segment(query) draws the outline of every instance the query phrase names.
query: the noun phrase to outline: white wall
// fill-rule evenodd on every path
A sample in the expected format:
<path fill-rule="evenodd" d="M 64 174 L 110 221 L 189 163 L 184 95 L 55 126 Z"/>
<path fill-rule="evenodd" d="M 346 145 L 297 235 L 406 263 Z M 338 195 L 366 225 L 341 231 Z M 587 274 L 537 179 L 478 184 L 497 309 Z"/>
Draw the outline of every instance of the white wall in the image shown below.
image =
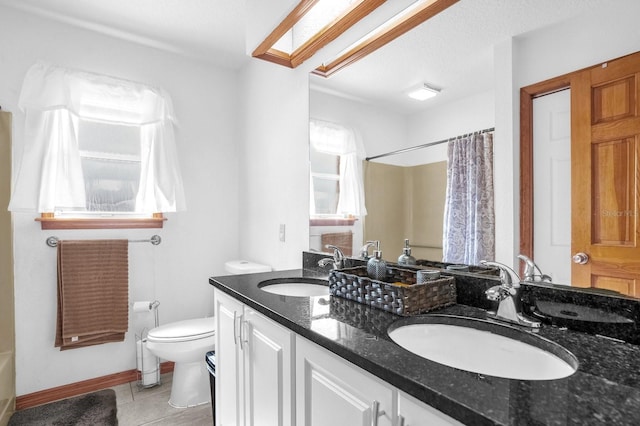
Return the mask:
<path fill-rule="evenodd" d="M 439 141 L 458 136 L 463 134 L 494 127 L 495 123 L 494 93 L 492 91 L 477 93 L 465 98 L 453 101 L 435 108 L 428 108 L 423 111 L 412 114 L 408 121 L 408 137 L 406 146 L 417 146 L 427 143 Z M 447 144 L 440 144 L 423 149 L 406 153 L 410 161 L 409 165 L 425 164 L 447 160 Z"/>
<path fill-rule="evenodd" d="M 240 189 L 243 202 L 240 214 L 240 250 L 244 258 L 269 265 L 277 270 L 301 268 L 302 250 L 308 249 L 309 193 L 309 183 L 308 116 L 309 112 L 308 70 L 300 68 L 293 70 L 255 59 L 246 66 L 241 75 L 241 100 L 240 118 L 243 124 L 241 134 L 242 145 L 241 156 L 243 160 L 240 181 Z M 279 240 L 279 228 L 281 224 L 285 225 L 286 237 L 284 242 Z"/>
<path fill-rule="evenodd" d="M 124 343 L 114 343 L 62 352 L 54 347 L 56 311 L 56 251 L 45 244 L 46 238 L 53 235 L 63 238 L 147 238 L 156 233 L 164 239 L 159 246 L 143 243 L 130 244 L 130 301 L 159 299 L 161 323 L 213 314 L 213 294 L 207 278 L 224 273 L 223 261 L 238 256 L 238 171 L 240 167 L 237 143 L 238 78 L 234 72 L 191 61 L 178 56 L 107 37 L 0 7 L 0 104 L 3 109 L 14 112 L 14 157 L 20 157 L 23 143 L 22 134 L 23 115 L 16 106 L 25 71 L 37 60 L 47 60 L 59 65 L 107 74 L 164 88 L 171 94 L 180 124 L 177 130 L 178 148 L 185 186 L 188 211 L 169 215 L 163 230 L 42 231 L 33 214 L 13 214 L 14 231 L 17 394 L 22 395 L 78 381 L 135 368 L 134 333 L 147 324 L 139 314 L 130 314 L 130 329 Z"/>
<path fill-rule="evenodd" d="M 430 108 L 408 115 L 357 101 L 347 99 L 315 90 L 311 90 L 310 105 L 310 117 L 341 123 L 356 129 L 362 140 L 367 156 L 373 156 L 405 148 L 446 139 L 467 133 L 492 127 L 495 123 L 494 95 L 493 91 L 479 93 L 436 107 Z M 405 166 L 446 161 L 446 143 L 407 153 L 385 157 L 373 161 Z"/>
<path fill-rule="evenodd" d="M 311 90 L 310 101 L 310 116 L 313 118 L 342 124 L 355 130 L 366 152 L 366 156 L 373 156 L 406 146 L 408 138 L 407 116 L 388 109 L 384 109 L 358 101 L 348 99 L 316 90 Z"/>

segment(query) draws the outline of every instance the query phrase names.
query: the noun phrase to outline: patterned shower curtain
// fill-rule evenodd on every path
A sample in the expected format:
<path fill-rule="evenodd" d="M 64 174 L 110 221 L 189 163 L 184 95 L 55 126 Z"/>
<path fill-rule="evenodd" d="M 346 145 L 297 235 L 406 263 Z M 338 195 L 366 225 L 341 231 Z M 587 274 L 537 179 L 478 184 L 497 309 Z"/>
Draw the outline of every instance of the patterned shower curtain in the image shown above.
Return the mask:
<path fill-rule="evenodd" d="M 493 133 L 472 134 L 448 142 L 447 184 L 444 217 L 443 246 L 443 262 L 477 265 L 482 260 L 494 260 L 495 252 L 495 227 L 493 171 Z"/>

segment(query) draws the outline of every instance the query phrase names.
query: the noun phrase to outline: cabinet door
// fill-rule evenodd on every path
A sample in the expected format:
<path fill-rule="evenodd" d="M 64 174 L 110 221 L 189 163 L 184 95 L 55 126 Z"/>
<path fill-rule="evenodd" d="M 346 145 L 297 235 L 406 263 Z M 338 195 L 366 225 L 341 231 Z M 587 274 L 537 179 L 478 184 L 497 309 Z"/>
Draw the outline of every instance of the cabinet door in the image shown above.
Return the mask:
<path fill-rule="evenodd" d="M 246 425 L 251 426 L 271 425 L 278 426 L 291 426 L 293 421 L 293 374 L 292 369 L 293 333 L 269 319 L 254 311 L 245 307 L 245 321 L 243 326 L 245 375 L 245 401 Z"/>
<path fill-rule="evenodd" d="M 243 361 L 240 349 L 239 330 L 243 312 L 243 305 L 230 297 L 216 290 L 215 295 L 216 341 L 216 371 L 215 392 L 216 422 L 217 426 L 244 426 L 243 388 L 242 384 L 243 376 Z"/>
<path fill-rule="evenodd" d="M 366 372 L 303 338 L 296 337 L 296 386 L 297 402 L 296 409 L 297 426 L 369 426 L 373 425 L 392 426 L 394 389 Z M 377 416 L 377 423 L 371 421 Z M 374 407 L 378 405 L 377 415 Z"/>
<path fill-rule="evenodd" d="M 423 425 L 436 426 L 463 426 L 463 424 L 441 412 L 406 394 L 398 391 L 398 417 L 397 426 L 419 426 Z"/>

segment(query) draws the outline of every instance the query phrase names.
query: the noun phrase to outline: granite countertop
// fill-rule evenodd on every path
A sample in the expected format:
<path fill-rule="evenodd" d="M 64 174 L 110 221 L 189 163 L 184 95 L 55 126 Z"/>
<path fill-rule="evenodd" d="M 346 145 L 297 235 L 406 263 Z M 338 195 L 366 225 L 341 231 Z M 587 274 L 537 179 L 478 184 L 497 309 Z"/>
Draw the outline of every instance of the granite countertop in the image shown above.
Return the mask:
<path fill-rule="evenodd" d="M 273 278 L 318 276 L 312 272 L 300 269 L 256 274 L 210 277 L 210 284 L 266 316 L 431 406 L 466 424 L 477 425 L 640 425 L 640 346 L 603 337 L 551 326 L 543 326 L 537 334 L 561 345 L 573 353 L 579 361 L 578 371 L 568 378 L 544 381 L 513 380 L 467 372 L 429 361 L 400 347 L 390 340 L 386 331 L 388 326 L 403 317 L 337 297 L 330 296 L 310 298 L 283 296 L 268 293 L 258 288 L 259 282 Z M 486 319 L 486 310 L 459 304 L 429 312 Z"/>

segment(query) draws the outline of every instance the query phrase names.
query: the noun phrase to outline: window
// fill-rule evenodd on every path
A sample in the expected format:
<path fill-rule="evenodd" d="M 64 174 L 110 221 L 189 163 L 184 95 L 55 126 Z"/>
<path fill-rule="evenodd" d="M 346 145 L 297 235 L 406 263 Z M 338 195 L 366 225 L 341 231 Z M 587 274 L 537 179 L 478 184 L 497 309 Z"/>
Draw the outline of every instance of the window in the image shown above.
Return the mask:
<path fill-rule="evenodd" d="M 315 206 L 314 210 L 312 214 L 317 216 L 322 215 L 336 215 L 340 193 L 339 188 L 339 169 L 340 159 L 339 155 L 325 153 L 316 151 L 315 149 L 311 149 L 310 157 L 311 159 L 311 177 L 314 190 L 313 194 Z"/>
<path fill-rule="evenodd" d="M 314 224 L 336 224 L 336 220 L 346 220 L 352 222 L 358 217 L 366 215 L 362 177 L 360 164 L 364 154 L 363 150 L 358 151 L 355 133 L 346 127 L 336 124 L 313 119 L 310 123 L 310 194 L 310 216 Z"/>
<path fill-rule="evenodd" d="M 184 210 L 182 182 L 176 154 L 173 130 L 173 115 L 170 99 L 163 91 L 128 81 L 56 67 L 39 62 L 30 69 L 24 82 L 19 105 L 25 112 L 25 148 L 10 206 L 11 211 L 34 211 L 42 214 L 40 219 L 43 229 L 76 228 L 115 228 L 162 227 L 163 217 L 161 213 Z"/>
<path fill-rule="evenodd" d="M 392 3 L 381 0 L 300 0 L 293 9 L 253 52 L 254 57 L 292 68 L 297 67 L 344 33 L 383 4 Z M 316 68 L 313 73 L 323 77 L 327 77 L 382 47 L 451 6 L 460 0 L 410 0 L 412 1 L 395 2 L 399 8 L 409 3 L 411 4 L 358 41 L 344 50 L 336 57 Z"/>
<path fill-rule="evenodd" d="M 85 212 L 101 214 L 134 213 L 137 193 L 139 186 L 141 166 L 140 137 L 140 130 L 138 126 L 104 123 L 88 120 L 78 120 L 78 142 L 84 180 L 86 200 L 86 210 L 60 210 L 60 214 L 70 214 L 81 215 Z"/>
<path fill-rule="evenodd" d="M 301 0 L 283 20 L 265 39 L 255 50 L 252 55 L 255 57 L 292 68 L 296 67 L 312 56 L 320 49 L 334 40 L 344 32 L 382 4 L 385 0 Z"/>

